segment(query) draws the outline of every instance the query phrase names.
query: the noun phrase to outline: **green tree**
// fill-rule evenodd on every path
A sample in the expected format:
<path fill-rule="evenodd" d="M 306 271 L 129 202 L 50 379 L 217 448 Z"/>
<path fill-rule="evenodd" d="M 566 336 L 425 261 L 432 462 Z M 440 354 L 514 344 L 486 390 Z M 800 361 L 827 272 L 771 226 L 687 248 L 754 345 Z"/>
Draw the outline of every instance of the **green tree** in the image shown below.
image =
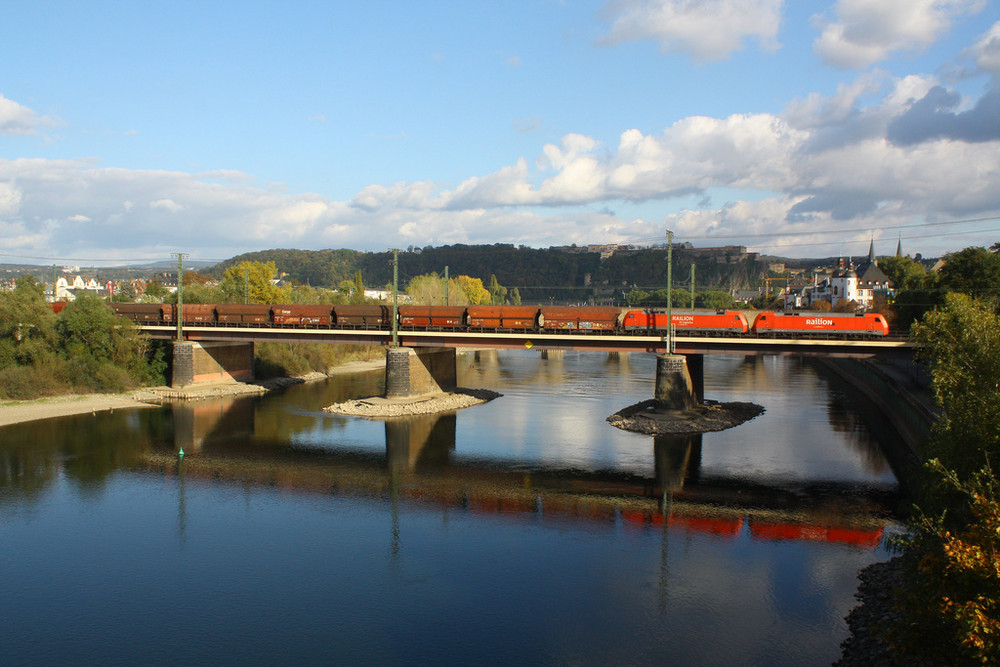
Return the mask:
<path fill-rule="evenodd" d="M 489 281 L 489 285 L 488 290 L 490 294 L 490 303 L 493 305 L 502 305 L 506 302 L 507 292 L 508 292 L 507 288 L 499 284 L 495 274 L 491 274 Z"/>
<path fill-rule="evenodd" d="M 354 279 L 354 294 L 359 298 L 364 298 L 364 286 L 362 278 L 362 274 L 360 270 L 355 272 Z"/>
<path fill-rule="evenodd" d="M 511 305 L 521 305 L 522 301 L 519 289 L 515 287 L 510 290 L 510 301 Z"/>
<path fill-rule="evenodd" d="M 183 299 L 185 304 L 207 304 L 222 303 L 226 302 L 226 297 L 219 287 L 211 287 L 194 283 L 190 285 L 185 285 L 183 292 Z M 163 303 L 177 303 L 177 293 L 175 292 L 163 299 Z"/>
<path fill-rule="evenodd" d="M 947 290 L 963 292 L 975 296 L 982 296 L 996 300 L 1000 286 L 1000 254 L 990 252 L 982 247 L 968 247 L 958 252 L 946 255 L 945 264 L 938 273 L 939 287 Z"/>
<path fill-rule="evenodd" d="M 929 461 L 915 489 L 918 507 L 904 551 L 905 577 L 898 602 L 903 614 L 901 621 L 890 629 L 890 640 L 905 652 L 933 660 L 933 664 L 991 664 L 1000 660 L 1000 489 L 992 467 L 1000 451 L 1000 320 L 990 301 L 955 292 L 947 295 L 942 306 L 930 312 L 914 327 L 919 353 L 930 365 L 935 397 L 942 411 L 923 450 Z"/>
<path fill-rule="evenodd" d="M 117 317 L 104 301 L 93 295 L 82 294 L 74 301 L 66 306 L 59 315 L 56 327 L 60 343 L 70 366 L 70 372 L 76 383 L 88 385 L 100 391 L 118 391 L 149 381 L 157 373 L 147 362 L 147 339 L 141 335 L 137 327 L 129 320 Z"/>
<path fill-rule="evenodd" d="M 424 305 L 444 305 L 446 297 L 445 280 L 435 272 L 414 277 L 407 286 L 406 292 L 410 297 L 412 303 Z M 449 305 L 468 305 L 469 301 L 459 281 L 454 278 L 448 281 L 447 300 Z"/>
<path fill-rule="evenodd" d="M 918 348 L 922 357 L 929 362 L 935 397 L 942 410 L 927 448 L 928 457 L 940 459 L 947 469 L 958 471 L 964 480 L 967 473 L 979 469 L 991 461 L 1000 462 L 1000 320 L 991 303 L 959 293 L 947 294 L 943 306 L 927 314 L 914 328 Z"/>
<path fill-rule="evenodd" d="M 129 281 L 122 281 L 120 287 L 113 296 L 113 300 L 117 302 L 134 302 L 137 298 L 137 294 L 134 285 Z"/>
<path fill-rule="evenodd" d="M 0 292 L 0 368 L 15 365 L 27 365 L 39 363 L 50 359 L 54 353 L 56 345 L 56 317 L 52 309 L 44 300 L 44 286 L 39 284 L 31 277 L 24 277 L 17 280 L 14 291 Z"/>
<path fill-rule="evenodd" d="M 626 294 L 626 303 L 630 306 L 639 306 L 650 296 L 649 292 L 642 290 L 632 290 Z"/>
<path fill-rule="evenodd" d="M 696 304 L 698 307 L 722 310 L 733 308 L 736 304 L 735 300 L 729 292 L 720 290 L 711 290 L 696 294 Z"/>
<path fill-rule="evenodd" d="M 893 256 L 883 258 L 878 261 L 879 268 L 886 274 L 896 291 L 912 289 L 918 289 L 924 287 L 927 273 L 923 266 L 908 257 L 898 257 Z"/>
<path fill-rule="evenodd" d="M 219 286 L 228 303 L 240 303 L 269 304 L 282 303 L 287 300 L 287 290 L 277 286 L 274 281 L 277 275 L 277 269 L 274 262 L 243 261 L 226 269 Z"/>
<path fill-rule="evenodd" d="M 144 300 L 151 302 L 161 302 L 166 297 L 169 292 L 165 287 L 156 280 L 154 280 L 147 283 L 144 293 Z"/>
<path fill-rule="evenodd" d="M 356 289 L 356 285 L 354 281 L 345 279 L 346 280 L 341 280 L 337 286 L 337 291 L 344 297 L 345 301 L 351 299 Z"/>

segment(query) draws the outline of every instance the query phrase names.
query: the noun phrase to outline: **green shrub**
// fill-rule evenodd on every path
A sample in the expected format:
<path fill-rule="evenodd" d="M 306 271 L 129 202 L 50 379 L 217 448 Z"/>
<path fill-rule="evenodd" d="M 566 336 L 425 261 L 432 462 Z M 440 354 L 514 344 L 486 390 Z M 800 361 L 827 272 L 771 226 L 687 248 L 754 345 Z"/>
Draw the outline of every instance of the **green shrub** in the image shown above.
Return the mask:
<path fill-rule="evenodd" d="M 116 366 L 110 363 L 102 363 L 97 367 L 92 380 L 92 388 L 98 392 L 104 392 L 119 393 L 127 390 L 135 386 L 135 382 L 127 370 Z"/>
<path fill-rule="evenodd" d="M 38 368 L 31 366 L 19 366 L 15 365 L 0 369 L 0 397 L 6 399 L 23 400 L 40 397 L 51 396 L 67 393 L 69 387 L 60 381 L 58 377 L 51 372 L 51 368 Z"/>

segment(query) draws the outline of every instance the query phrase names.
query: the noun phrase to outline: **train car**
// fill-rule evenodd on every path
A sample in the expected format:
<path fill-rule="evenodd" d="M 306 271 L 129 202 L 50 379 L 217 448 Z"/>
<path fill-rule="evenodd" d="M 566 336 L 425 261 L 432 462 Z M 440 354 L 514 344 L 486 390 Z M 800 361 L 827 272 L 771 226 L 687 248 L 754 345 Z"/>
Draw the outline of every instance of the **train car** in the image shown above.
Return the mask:
<path fill-rule="evenodd" d="M 216 304 L 217 321 L 221 325 L 233 326 L 244 325 L 264 326 L 270 324 L 271 316 L 271 306 L 255 304 Z"/>
<path fill-rule="evenodd" d="M 333 306 L 328 304 L 324 305 L 308 304 L 290 304 L 286 305 L 271 305 L 272 320 L 275 325 L 300 325 L 316 327 L 329 327 L 333 320 Z"/>
<path fill-rule="evenodd" d="M 380 329 L 391 325 L 391 308 L 383 305 L 371 305 L 358 304 L 354 305 L 338 305 L 333 307 L 336 326 L 348 328 Z"/>
<path fill-rule="evenodd" d="M 111 303 L 112 310 L 118 315 L 129 319 L 139 324 L 157 324 L 173 322 L 173 306 L 166 304 L 128 303 Z"/>
<path fill-rule="evenodd" d="M 181 310 L 182 324 L 207 324 L 214 325 L 217 321 L 215 304 L 182 304 Z"/>
<path fill-rule="evenodd" d="M 610 331 L 620 329 L 624 310 L 616 307 L 543 307 L 539 309 L 539 326 L 545 330 L 577 330 Z"/>
<path fill-rule="evenodd" d="M 467 307 L 467 325 L 473 329 L 499 329 L 522 330 L 535 330 L 537 326 L 539 308 L 535 306 L 505 306 L 479 305 Z"/>
<path fill-rule="evenodd" d="M 466 323 L 465 319 L 466 311 L 466 306 L 435 306 L 413 305 L 398 306 L 400 327 L 412 328 L 453 329 L 464 328 Z"/>
<path fill-rule="evenodd" d="M 703 312 L 693 311 L 672 311 L 670 317 L 673 327 L 680 333 L 697 333 L 713 335 L 726 334 L 746 334 L 751 326 L 745 315 L 738 311 Z M 647 309 L 643 310 L 630 310 L 626 312 L 623 321 L 624 330 L 631 332 L 658 332 L 667 329 L 667 312 L 662 310 Z"/>
<path fill-rule="evenodd" d="M 888 325 L 883 315 L 876 313 L 854 314 L 824 313 L 779 313 L 768 311 L 757 314 L 751 329 L 758 335 L 771 336 L 816 336 L 823 335 L 857 337 L 881 337 L 888 334 Z"/>

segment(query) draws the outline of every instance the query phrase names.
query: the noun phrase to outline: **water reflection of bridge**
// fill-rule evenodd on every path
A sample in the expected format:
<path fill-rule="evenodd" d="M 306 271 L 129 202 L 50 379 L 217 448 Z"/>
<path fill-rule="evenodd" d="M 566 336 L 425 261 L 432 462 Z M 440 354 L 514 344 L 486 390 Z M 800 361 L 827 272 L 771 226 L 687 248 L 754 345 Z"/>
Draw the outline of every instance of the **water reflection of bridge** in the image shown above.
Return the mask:
<path fill-rule="evenodd" d="M 819 539 L 871 547 L 879 543 L 885 519 L 895 501 L 895 492 L 880 488 L 860 488 L 854 484 L 816 483 L 794 487 L 751 483 L 735 477 L 706 477 L 701 474 L 701 436 L 653 439 L 654 473 L 652 477 L 614 471 L 584 471 L 547 468 L 522 469 L 456 455 L 456 417 L 453 413 L 384 421 L 386 451 L 287 445 L 287 439 L 269 437 L 266 423 L 255 432 L 253 400 L 233 399 L 209 403 L 174 406 L 175 451 L 149 451 L 137 465 L 172 474 L 300 492 L 389 497 L 446 508 L 552 520 L 620 521 L 632 525 L 682 527 L 687 530 L 735 536 L 748 524 L 751 536 L 772 539 Z M 182 447 L 189 454 L 180 462 L 174 452 Z"/>

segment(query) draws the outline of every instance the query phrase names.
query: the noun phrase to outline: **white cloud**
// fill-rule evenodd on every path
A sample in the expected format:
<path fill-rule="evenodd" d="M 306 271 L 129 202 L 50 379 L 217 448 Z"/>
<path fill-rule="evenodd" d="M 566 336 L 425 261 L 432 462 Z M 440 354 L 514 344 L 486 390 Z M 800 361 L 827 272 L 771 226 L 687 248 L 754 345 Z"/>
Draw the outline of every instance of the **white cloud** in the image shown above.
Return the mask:
<path fill-rule="evenodd" d="M 835 9 L 836 21 L 828 21 L 821 17 L 814 17 L 815 24 L 821 29 L 821 35 L 814 44 L 815 52 L 828 63 L 841 68 L 862 68 L 884 60 L 894 51 L 918 51 L 930 45 L 949 29 L 954 18 L 962 14 L 978 12 L 984 5 L 983 0 L 881 0 L 877 2 L 870 0 L 838 0 Z"/>
<path fill-rule="evenodd" d="M 605 6 L 604 13 L 612 24 L 610 30 L 600 41 L 611 45 L 627 42 L 650 40 L 656 41 L 663 52 L 685 52 L 698 61 L 715 61 L 723 59 L 742 48 L 747 39 L 756 38 L 764 49 L 773 50 L 779 46 L 776 40 L 781 21 L 782 0 L 613 0 Z"/>
<path fill-rule="evenodd" d="M 991 74 L 993 77 L 1000 78 L 1000 22 L 996 22 L 990 29 L 970 50 L 976 61 L 977 66 L 983 70 Z"/>
<path fill-rule="evenodd" d="M 0 95 L 0 134 L 17 135 L 24 135 L 35 134 L 39 120 L 35 112 L 27 107 Z"/>
<path fill-rule="evenodd" d="M 22 198 L 22 192 L 13 182 L 0 182 L 0 219 L 15 217 L 19 211 Z"/>
<path fill-rule="evenodd" d="M 183 210 L 184 206 L 170 199 L 161 199 L 150 202 L 149 206 L 153 209 L 160 209 L 172 212 L 178 212 Z"/>

